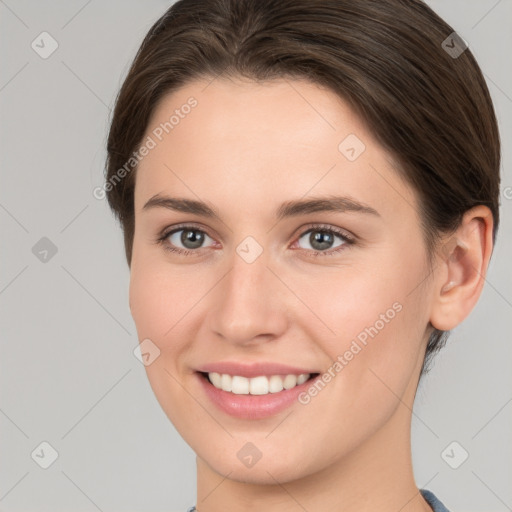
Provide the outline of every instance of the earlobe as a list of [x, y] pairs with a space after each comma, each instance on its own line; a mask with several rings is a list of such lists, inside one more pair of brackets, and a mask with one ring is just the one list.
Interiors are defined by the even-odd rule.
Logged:
[[452, 329], [463, 321], [474, 307], [480, 295], [484, 282], [492, 250], [492, 239], [493, 223], [492, 214], [486, 206], [477, 206], [466, 212], [458, 229], [444, 242], [438, 258], [437, 266], [435, 270], [434, 291], [430, 322], [437, 329], [447, 331]]

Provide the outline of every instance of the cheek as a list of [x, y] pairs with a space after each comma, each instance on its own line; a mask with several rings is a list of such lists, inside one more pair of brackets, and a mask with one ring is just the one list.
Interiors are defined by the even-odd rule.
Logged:
[[146, 367], [147, 374], [159, 399], [164, 399], [166, 394], [171, 396], [180, 394], [179, 386], [174, 389], [174, 383], [170, 374], [181, 380], [185, 376], [183, 372], [188, 372], [186, 363], [200, 338], [199, 331], [204, 323], [209, 307], [207, 294], [218, 279], [217, 273], [207, 266], [200, 269], [193, 267], [171, 265], [161, 257], [157, 258], [148, 256], [140, 258], [134, 258], [131, 269], [129, 290], [132, 316], [135, 323], [139, 341], [149, 339], [159, 349], [159, 356], [155, 363]]
[[425, 276], [424, 269], [405, 264], [397, 268], [387, 265], [382, 266], [378, 275], [366, 274], [361, 270], [358, 275], [350, 278], [341, 272], [338, 279], [325, 280], [323, 287], [309, 295], [311, 306], [334, 331], [335, 335], [315, 336], [305, 320], [301, 325], [303, 329], [309, 329], [309, 335], [319, 343], [329, 358], [322, 377], [325, 383], [315, 388], [311, 386], [301, 398], [305, 415], [309, 418], [323, 417], [324, 421], [310, 425], [317, 437], [326, 440], [327, 446], [339, 446], [341, 451], [331, 450], [324, 456], [335, 458], [343, 451], [348, 451], [385, 424], [403, 402], [407, 403], [411, 398], [409, 391], [415, 387], [415, 376], [423, 351], [423, 336], [428, 317], [425, 313], [425, 294], [419, 290], [409, 293]]
[[[190, 330], [186, 330], [186, 322], [181, 320], [197, 301], [191, 296], [186, 283], [191, 281], [176, 273], [171, 273], [156, 261], [134, 257], [132, 261], [129, 292], [132, 314], [140, 341], [148, 339], [159, 349], [159, 355], [145, 367], [148, 380], [155, 395], [163, 410], [173, 424], [182, 432], [186, 432], [187, 422], [194, 419], [199, 422], [203, 419], [195, 409], [190, 410], [190, 406], [182, 392], [182, 376], [179, 371], [178, 365], [182, 355], [188, 348], [191, 337]], [[183, 410], [189, 410], [188, 418], [183, 415]]]
[[[131, 312], [137, 328], [139, 339], [150, 338], [162, 351], [179, 348], [179, 343], [186, 338], [181, 331], [182, 325], [181, 319], [191, 310], [200, 298], [200, 279], [189, 270], [185, 269], [174, 270], [159, 258], [142, 249], [135, 249], [131, 266], [129, 295], [130, 295]], [[173, 343], [163, 343], [171, 338]]]
[[307, 299], [307, 305], [311, 312], [316, 315], [315, 325], [320, 319], [331, 332], [334, 347], [337, 339], [354, 338], [361, 334], [360, 338], [364, 343], [365, 331], [369, 337], [369, 331], [375, 335], [375, 330], [380, 332], [389, 331], [392, 324], [404, 326], [404, 320], [418, 324], [423, 323], [422, 315], [417, 316], [423, 305], [421, 292], [411, 292], [426, 275], [423, 270], [417, 268], [407, 268], [393, 269], [384, 264], [381, 268], [341, 268], [335, 272], [316, 277], [304, 276], [302, 282], [295, 276], [294, 280], [296, 292]]
[[[418, 286], [428, 274], [427, 267], [417, 263], [423, 261], [423, 254], [417, 249], [418, 254], [412, 254], [408, 261], [400, 260], [392, 253], [376, 262], [356, 268], [341, 268], [336, 272], [315, 279], [312, 287], [311, 277], [305, 277], [302, 283], [298, 282], [299, 294], [308, 298], [308, 306], [316, 314], [315, 327], [321, 327], [323, 331], [313, 330], [310, 317], [302, 320], [296, 319], [311, 338], [319, 341], [333, 366], [337, 362], [330, 372], [345, 376], [339, 380], [344, 389], [350, 388], [353, 397], [360, 396], [376, 386], [385, 387], [379, 380], [380, 376], [390, 388], [402, 393], [424, 350], [424, 335], [428, 322], [428, 292], [424, 286]], [[318, 318], [329, 327], [329, 331], [320, 325]], [[324, 333], [319, 340], [319, 332]]]

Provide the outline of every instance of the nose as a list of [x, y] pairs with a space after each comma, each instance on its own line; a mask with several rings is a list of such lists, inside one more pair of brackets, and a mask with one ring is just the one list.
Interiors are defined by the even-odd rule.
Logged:
[[285, 304], [287, 297], [283, 285], [272, 271], [267, 268], [268, 259], [265, 252], [250, 264], [236, 253], [232, 256], [230, 269], [215, 288], [211, 298], [212, 306], [209, 310], [209, 326], [215, 335], [232, 344], [241, 345], [253, 345], [274, 340], [280, 337], [287, 329], [289, 308]]

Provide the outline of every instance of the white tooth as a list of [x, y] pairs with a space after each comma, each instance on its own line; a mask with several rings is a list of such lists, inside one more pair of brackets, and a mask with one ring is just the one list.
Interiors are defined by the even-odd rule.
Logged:
[[221, 377], [221, 389], [228, 392], [232, 391], [232, 378], [230, 375], [226, 374], [222, 374]]
[[269, 383], [267, 377], [263, 376], [253, 378], [249, 379], [249, 390], [250, 394], [255, 395], [261, 395], [268, 394], [269, 390]]
[[209, 372], [208, 376], [212, 384], [219, 389], [236, 394], [243, 395], [249, 394], [256, 395], [264, 395], [270, 393], [276, 393], [281, 391], [290, 389], [305, 382], [310, 378], [310, 374], [304, 374], [296, 375], [290, 374], [283, 377], [279, 375], [274, 375], [270, 377], [260, 376], [253, 378], [248, 378], [240, 376], [232, 376], [228, 374], [221, 374], [217, 372]]
[[231, 385], [232, 389], [231, 388], [232, 393], [237, 394], [249, 394], [249, 379], [241, 376], [233, 376]]
[[292, 374], [288, 375], [287, 374], [283, 382], [283, 388], [287, 390], [292, 388], [296, 386], [297, 382], [297, 376]]
[[222, 387], [222, 383], [221, 385], [222, 380], [221, 376], [219, 373], [215, 372], [211, 372], [207, 374], [211, 382], [216, 388], [221, 389]]
[[302, 384], [308, 380], [310, 376], [310, 374], [300, 374], [297, 378], [297, 385], [301, 385]]
[[269, 390], [272, 394], [273, 393], [279, 392], [283, 390], [283, 380], [279, 375], [275, 375], [270, 377], [269, 382]]

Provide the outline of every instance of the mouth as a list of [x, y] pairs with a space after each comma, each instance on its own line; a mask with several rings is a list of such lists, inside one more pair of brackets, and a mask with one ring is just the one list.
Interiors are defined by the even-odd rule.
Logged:
[[294, 405], [304, 407], [298, 401], [298, 396], [303, 392], [321, 375], [317, 372], [307, 373], [277, 373], [248, 376], [210, 371], [198, 371], [196, 374], [207, 398], [219, 409], [230, 416], [242, 419], [256, 420], [272, 417]]
[[200, 372], [202, 376], [206, 379], [216, 388], [223, 391], [238, 395], [265, 395], [282, 392], [284, 390], [289, 390], [301, 385], [318, 375], [318, 373], [308, 373], [280, 375], [273, 375], [267, 376], [263, 375], [250, 378], [237, 375], [231, 375], [226, 373], [208, 372]]

